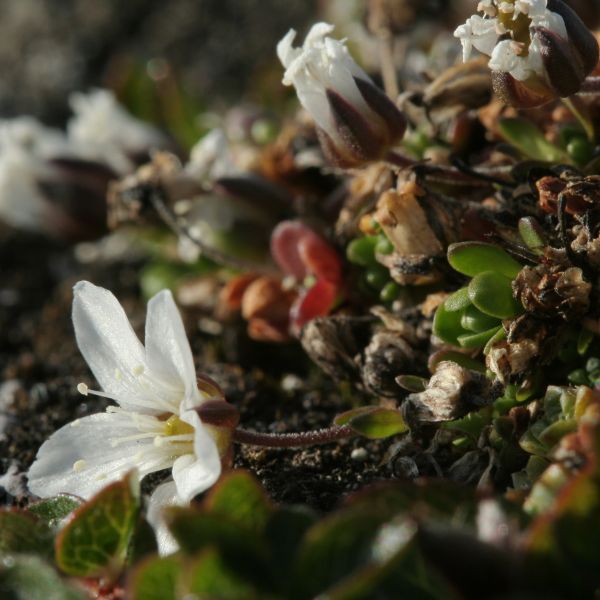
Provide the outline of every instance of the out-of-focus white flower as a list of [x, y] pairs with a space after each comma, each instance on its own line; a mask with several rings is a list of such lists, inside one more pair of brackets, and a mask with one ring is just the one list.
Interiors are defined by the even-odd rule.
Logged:
[[227, 138], [222, 129], [214, 129], [206, 135], [194, 145], [190, 152], [189, 162], [185, 166], [184, 171], [196, 180], [204, 182], [211, 182], [218, 178], [234, 174], [238, 171], [233, 160]]
[[74, 287], [73, 320], [78, 346], [104, 392], [92, 392], [82, 383], [77, 388], [85, 395], [92, 393], [110, 398], [117, 403], [105, 412], [78, 419], [55, 432], [41, 447], [28, 473], [29, 489], [43, 498], [63, 492], [88, 498], [109, 483], [118, 479], [135, 467], [140, 477], [167, 468], [172, 468], [172, 480], [157, 487], [150, 499], [148, 518], [156, 529], [160, 552], [167, 553], [177, 548], [160, 517], [161, 509], [168, 505], [185, 505], [196, 495], [214, 484], [221, 472], [221, 462], [213, 427], [204, 426], [196, 410], [209, 397], [198, 389], [192, 354], [179, 313], [169, 291], [160, 292], [149, 301], [144, 346], [140, 343], [118, 301], [109, 291], [84, 281]]
[[472, 15], [464, 24], [457, 28], [454, 34], [462, 43], [464, 61], [468, 60], [473, 47], [490, 57], [489, 66], [494, 75], [494, 88], [504, 99], [518, 105], [529, 106], [540, 104], [558, 96], [565, 97], [577, 92], [582, 82], [598, 63], [598, 45], [594, 37], [572, 10], [560, 0], [484, 0], [476, 7], [484, 16]]
[[69, 140], [83, 156], [106, 163], [121, 175], [132, 170], [136, 163], [136, 157], [148, 155], [151, 150], [165, 147], [165, 138], [156, 128], [135, 118], [118, 103], [113, 93], [107, 90], [99, 89], [86, 94], [80, 93], [73, 93], [69, 102], [75, 114], [67, 126]]
[[297, 33], [291, 29], [277, 45], [277, 54], [285, 69], [283, 84], [294, 86], [302, 106], [311, 114], [317, 125], [324, 151], [332, 162], [341, 166], [353, 166], [382, 158], [393, 144], [399, 141], [404, 134], [406, 123], [403, 115], [394, 104], [372, 81], [350, 56], [344, 42], [328, 37], [335, 27], [326, 23], [317, 23], [311, 28], [301, 48], [292, 46]]

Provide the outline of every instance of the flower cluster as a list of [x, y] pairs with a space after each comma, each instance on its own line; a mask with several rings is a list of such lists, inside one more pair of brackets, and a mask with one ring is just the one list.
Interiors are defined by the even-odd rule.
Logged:
[[482, 0], [477, 7], [481, 15], [472, 15], [464, 24], [457, 28], [454, 34], [463, 43], [463, 60], [467, 61], [473, 48], [490, 57], [489, 66], [495, 75], [494, 88], [506, 99], [517, 105], [537, 105], [558, 96], [565, 97], [577, 92], [586, 76], [594, 69], [598, 61], [598, 46], [593, 36], [573, 11], [560, 0]]

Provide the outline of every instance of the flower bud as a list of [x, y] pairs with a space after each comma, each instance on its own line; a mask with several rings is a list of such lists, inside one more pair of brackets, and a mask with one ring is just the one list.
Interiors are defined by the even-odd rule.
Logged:
[[455, 31], [463, 46], [463, 59], [468, 59], [472, 47], [491, 57], [488, 64], [492, 72], [494, 90], [507, 103], [523, 108], [538, 106], [559, 97], [567, 97], [577, 92], [585, 78], [591, 73], [598, 63], [599, 53], [597, 41], [574, 11], [561, 0], [482, 0], [477, 7], [485, 16], [474, 15]]
[[369, 77], [353, 60], [343, 42], [326, 36], [335, 28], [327, 23], [318, 23], [313, 26], [301, 48], [291, 47], [297, 33], [291, 29], [277, 46], [278, 57], [286, 69], [283, 81], [284, 85], [294, 85], [302, 106], [310, 113], [316, 123], [321, 145], [326, 156], [331, 163], [344, 168], [358, 166], [370, 161], [381, 159], [392, 145], [400, 140], [404, 134], [406, 123], [404, 116], [392, 101], [372, 81]]

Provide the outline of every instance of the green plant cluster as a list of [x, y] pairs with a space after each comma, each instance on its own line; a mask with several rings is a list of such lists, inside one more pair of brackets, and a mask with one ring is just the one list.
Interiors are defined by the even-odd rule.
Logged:
[[451, 245], [448, 249], [448, 261], [456, 271], [471, 278], [469, 284], [450, 295], [437, 310], [434, 318], [433, 329], [434, 334], [446, 343], [464, 348], [472, 348], [489, 347], [504, 336], [502, 320], [516, 317], [524, 309], [513, 296], [511, 283], [521, 269], [521, 265], [503, 250], [491, 244], [476, 242], [464, 242]]

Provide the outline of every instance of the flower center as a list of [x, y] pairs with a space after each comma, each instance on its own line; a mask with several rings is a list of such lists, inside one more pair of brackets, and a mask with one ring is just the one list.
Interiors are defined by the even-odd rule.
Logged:
[[164, 435], [168, 437], [178, 435], [189, 435], [194, 433], [194, 428], [190, 425], [182, 420], [176, 415], [172, 415], [165, 421], [164, 426]]
[[510, 34], [512, 39], [520, 44], [521, 46], [517, 54], [524, 57], [529, 54], [529, 47], [531, 40], [529, 29], [531, 24], [531, 18], [523, 12], [519, 12], [515, 18], [515, 0], [504, 0], [499, 3], [497, 17], [498, 21]]

